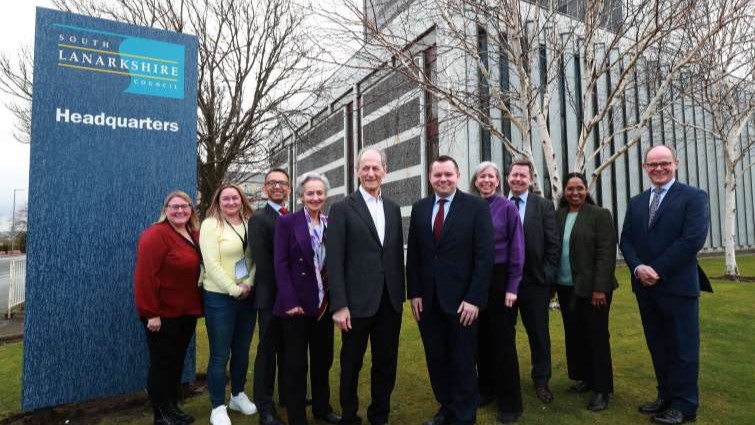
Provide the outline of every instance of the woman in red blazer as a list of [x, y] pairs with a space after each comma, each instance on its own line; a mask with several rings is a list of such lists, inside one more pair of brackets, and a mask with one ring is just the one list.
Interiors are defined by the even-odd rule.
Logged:
[[198, 286], [201, 258], [198, 245], [198, 220], [190, 197], [182, 191], [173, 191], [166, 197], [159, 220], [143, 232], [138, 242], [135, 276], [135, 293], [137, 310], [145, 329], [150, 358], [147, 389], [154, 413], [154, 425], [181, 425], [193, 422], [193, 418], [179, 409], [177, 403], [182, 369], [188, 345], [194, 332], [197, 319], [203, 314], [200, 291]]

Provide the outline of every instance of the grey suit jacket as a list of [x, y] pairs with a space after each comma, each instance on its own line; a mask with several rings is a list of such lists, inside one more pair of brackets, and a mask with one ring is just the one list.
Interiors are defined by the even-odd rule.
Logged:
[[402, 304], [405, 299], [405, 287], [403, 233], [401, 214], [398, 205], [384, 197], [385, 229], [384, 242], [381, 246], [374, 223], [361, 193], [358, 190], [332, 206], [328, 218], [328, 233], [326, 241], [331, 311], [335, 311], [348, 306], [352, 317], [360, 318], [373, 316], [378, 310], [384, 289], [387, 288], [392, 306], [399, 313], [402, 308]]

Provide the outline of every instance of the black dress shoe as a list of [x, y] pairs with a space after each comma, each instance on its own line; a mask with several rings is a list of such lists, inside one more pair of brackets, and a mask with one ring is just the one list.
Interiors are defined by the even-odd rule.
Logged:
[[496, 418], [499, 423], [506, 424], [514, 423], [518, 420], [521, 415], [521, 413], [510, 413], [498, 412]]
[[538, 398], [541, 402], [545, 404], [549, 404], [553, 402], [554, 397], [552, 392], [546, 383], [545, 385], [536, 387], [536, 394]]
[[659, 395], [656, 400], [652, 402], [645, 403], [640, 405], [638, 409], [640, 413], [647, 414], [655, 414], [663, 412], [670, 407], [670, 401], [664, 399]]
[[686, 415], [680, 411], [672, 408], [670, 408], [664, 412], [653, 416], [651, 420], [655, 423], [671, 425], [677, 425], [689, 422], [694, 422], [696, 419], [696, 414]]
[[567, 389], [567, 393], [584, 393], [590, 390], [590, 388], [586, 381], [581, 380], [579, 381], [578, 381], [572, 386]]
[[185, 423], [171, 414], [171, 411], [167, 404], [161, 404], [153, 407], [153, 425], [185, 425]]
[[319, 421], [322, 421], [331, 424], [337, 425], [342, 420], [341, 416], [332, 411], [322, 416], [315, 415], [315, 419]]
[[173, 417], [185, 424], [190, 424], [194, 422], [195, 418], [182, 410], [180, 408], [176, 402], [170, 402], [166, 404], [166, 408]]
[[588, 404], [587, 409], [594, 412], [605, 410], [608, 406], [609, 399], [609, 395], [610, 394], [606, 393], [594, 392]]
[[424, 425], [449, 425], [453, 422], [450, 419], [443, 414], [439, 412], [434, 417], [427, 421], [422, 424]]
[[272, 413], [260, 413], [259, 418], [259, 425], [285, 425], [276, 414]]
[[339, 425], [361, 425], [362, 421], [361, 417], [357, 416], [355, 416], [351, 418], [342, 417], [340, 421], [339, 420]]

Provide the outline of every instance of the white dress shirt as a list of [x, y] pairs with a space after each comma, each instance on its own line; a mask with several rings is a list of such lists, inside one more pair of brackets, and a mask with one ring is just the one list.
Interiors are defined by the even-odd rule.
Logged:
[[382, 247], [384, 242], [385, 232], [385, 215], [382, 197], [380, 193], [376, 198], [371, 195], [360, 185], [359, 190], [366, 204], [371, 216], [377, 232]]

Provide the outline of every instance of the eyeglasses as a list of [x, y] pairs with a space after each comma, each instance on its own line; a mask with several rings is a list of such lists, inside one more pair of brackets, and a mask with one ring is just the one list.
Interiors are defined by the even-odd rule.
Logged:
[[167, 208], [173, 211], [182, 210], [189, 210], [191, 209], [191, 205], [187, 204], [169, 204], [168, 203]]
[[265, 181], [265, 185], [269, 187], [281, 186], [282, 187], [287, 187], [289, 186], [289, 182], [285, 181], [274, 180], [270, 180], [266, 182]]
[[673, 162], [663, 161], [665, 162], [649, 163], [645, 163], [645, 166], [650, 169], [667, 168], [668, 168], [673, 165]]

